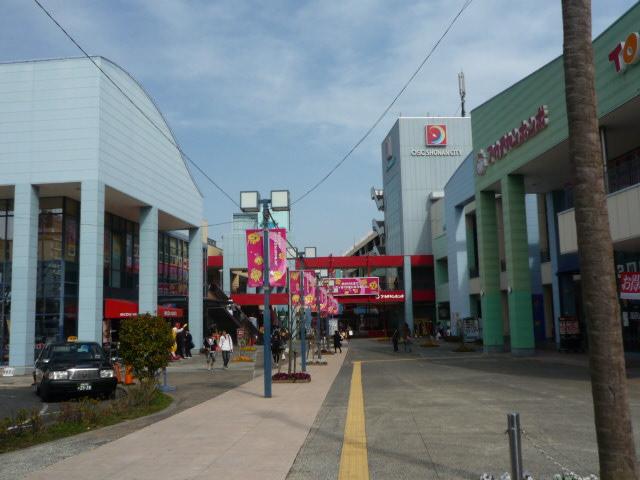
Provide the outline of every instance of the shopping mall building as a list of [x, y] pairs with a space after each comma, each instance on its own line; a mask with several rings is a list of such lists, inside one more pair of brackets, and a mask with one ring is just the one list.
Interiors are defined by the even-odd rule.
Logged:
[[[176, 141], [164, 118], [140, 84], [120, 67], [102, 57], [94, 57], [102, 72], [87, 58], [77, 58], [0, 64], [0, 254], [1, 345], [9, 362], [19, 373], [33, 365], [34, 351], [48, 340], [75, 335], [82, 340], [109, 341], [113, 321], [147, 311], [175, 319], [186, 315], [197, 346], [202, 336], [204, 251], [207, 243], [202, 234], [203, 200], [185, 162], [175, 146]], [[185, 298], [185, 308], [176, 308], [175, 298]]]
[[[444, 201], [446, 246], [437, 255], [446, 263], [448, 296], [453, 317], [480, 316], [485, 351], [509, 350], [515, 354], [526, 354], [546, 344], [562, 347], [564, 338], [574, 337], [579, 348], [587, 348], [584, 305], [581, 298], [581, 283], [572, 190], [574, 186], [569, 157], [563, 62], [559, 57], [473, 110], [472, 115], [473, 153], [446, 184]], [[632, 8], [594, 40], [597, 100], [603, 168], [617, 274], [637, 271], [640, 267], [640, 99], [638, 92], [640, 77], [638, 31], [640, 27], [640, 4]], [[640, 350], [640, 301], [624, 297], [621, 301], [621, 322], [626, 350]], [[640, 298], [640, 289], [623, 296]]]

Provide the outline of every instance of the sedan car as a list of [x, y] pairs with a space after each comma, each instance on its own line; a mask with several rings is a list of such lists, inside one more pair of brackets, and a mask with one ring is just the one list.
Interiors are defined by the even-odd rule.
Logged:
[[48, 401], [55, 396], [62, 396], [66, 397], [82, 395], [103, 396], [114, 396], [117, 382], [112, 365], [105, 352], [98, 343], [77, 341], [78, 342], [65, 342], [48, 344], [42, 351], [35, 364], [35, 369], [33, 374], [36, 392], [44, 401]]

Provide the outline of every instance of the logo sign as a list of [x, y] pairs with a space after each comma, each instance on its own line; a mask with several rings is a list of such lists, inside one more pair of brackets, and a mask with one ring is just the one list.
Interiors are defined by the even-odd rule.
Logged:
[[608, 57], [610, 62], [614, 63], [614, 66], [617, 73], [623, 72], [626, 68], [626, 67], [635, 63], [640, 59], [640, 35], [636, 32], [632, 32], [627, 37], [625, 41], [618, 43], [614, 49], [610, 52]]
[[528, 119], [522, 121], [520, 126], [506, 133], [493, 144], [488, 146], [486, 150], [480, 150], [476, 156], [476, 171], [478, 175], [484, 175], [489, 165], [493, 164], [504, 157], [512, 150], [520, 146], [535, 136], [548, 126], [549, 121], [547, 105], [539, 106], [536, 115], [532, 116]]
[[425, 128], [426, 146], [447, 146], [447, 132], [446, 125], [427, 125]]

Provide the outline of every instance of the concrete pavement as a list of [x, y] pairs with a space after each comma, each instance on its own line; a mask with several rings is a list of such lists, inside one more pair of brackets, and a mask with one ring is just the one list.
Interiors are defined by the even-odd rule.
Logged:
[[[317, 413], [345, 358], [345, 354], [326, 357], [329, 365], [308, 367], [313, 379], [309, 384], [274, 384], [272, 399], [263, 399], [263, 378], [259, 377], [241, 386], [175, 415], [105, 445], [69, 458], [30, 475], [28, 479], [55, 479], [59, 478], [85, 480], [88, 475], [95, 480], [120, 479], [156, 479], [160, 478], [189, 479], [217, 476], [230, 480], [254, 478], [269, 479], [282, 479], [286, 476], [316, 417]], [[222, 375], [226, 372], [215, 372]]]

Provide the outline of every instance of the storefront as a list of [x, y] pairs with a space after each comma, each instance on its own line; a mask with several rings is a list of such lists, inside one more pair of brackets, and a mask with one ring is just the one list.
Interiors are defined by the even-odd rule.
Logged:
[[[562, 57], [559, 57], [472, 111], [473, 146], [475, 169], [475, 205], [477, 221], [481, 308], [483, 313], [485, 349], [526, 354], [532, 352], [538, 342], [534, 280], [531, 279], [525, 195], [536, 194], [541, 222], [540, 283], [548, 285], [553, 298], [547, 309], [545, 301], [543, 324], [553, 326], [556, 342], [560, 345], [561, 319], [575, 317], [583, 339], [586, 333], [580, 287], [580, 269], [577, 260], [577, 243], [572, 196], [573, 180], [568, 154], [568, 134]], [[598, 111], [612, 237], [618, 273], [636, 269], [640, 250], [640, 112], [637, 86], [640, 82], [640, 67], [633, 65], [638, 55], [637, 42], [625, 43], [640, 26], [640, 5], [635, 5], [594, 41]], [[622, 303], [625, 345], [630, 351], [639, 349], [634, 300], [629, 300]], [[497, 245], [504, 244], [504, 262], [500, 261]], [[506, 283], [506, 295], [501, 288], [501, 282]]]

